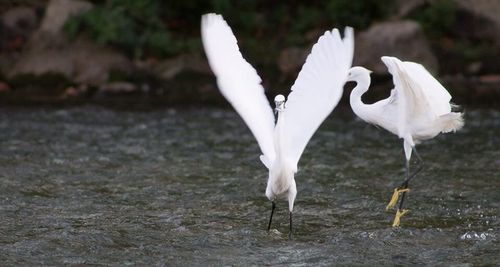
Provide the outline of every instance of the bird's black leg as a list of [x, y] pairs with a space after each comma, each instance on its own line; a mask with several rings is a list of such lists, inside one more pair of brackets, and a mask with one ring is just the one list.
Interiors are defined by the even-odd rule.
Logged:
[[401, 199], [399, 205], [393, 224], [393, 227], [399, 226], [401, 216], [402, 216], [409, 211], [408, 210], [404, 210], [403, 208], [406, 192], [409, 190], [405, 190], [408, 188], [410, 180], [414, 178], [423, 168], [424, 166], [423, 161], [418, 153], [415, 148], [414, 146], [413, 149], [418, 161], [418, 165], [417, 170], [410, 174], [409, 165], [409, 160], [406, 161], [406, 176], [405, 181], [401, 184], [400, 189], [402, 193]]
[[[409, 180], [411, 179], [410, 176], [410, 171], [409, 160], [407, 160], [406, 163], [406, 171], [405, 169], [406, 175], [404, 176], [406, 176], [405, 180], [400, 187], [401, 190], [406, 189], [408, 188]], [[403, 191], [402, 194], [400, 203], [398, 209], [401, 210], [403, 209], [403, 205], [406, 193], [406, 191]]]
[[400, 218], [409, 211], [407, 210], [403, 210], [403, 205], [406, 193], [409, 189], [408, 188], [408, 181], [410, 176], [409, 165], [409, 160], [406, 160], [406, 176], [405, 181], [400, 187], [396, 188], [390, 202], [386, 208], [386, 209], [391, 208], [397, 203], [399, 193], [402, 193], [402, 195], [400, 203], [393, 221], [392, 227], [398, 227], [400, 224]]
[[289, 239], [293, 238], [292, 237], [292, 213], [290, 210], [289, 217]]
[[413, 147], [413, 151], [416, 156], [418, 161], [418, 165], [416, 170], [411, 174], [409, 174], [409, 166], [407, 166], [407, 175], [405, 181], [401, 184], [401, 188], [407, 188], [408, 186], [409, 181], [413, 179], [424, 167], [424, 163], [422, 159], [415, 148], [416, 147]]
[[272, 201], [272, 209], [269, 222], [268, 226], [267, 231], [270, 231], [272, 219], [275, 208], [275, 203], [276, 202]]
[[405, 182], [400, 186], [395, 188], [391, 198], [389, 202], [386, 207], [386, 210], [392, 209], [397, 203], [399, 198], [399, 196], [402, 192], [403, 194], [403, 199], [405, 195], [405, 193], [410, 189], [406, 188], [408, 187], [408, 183], [406, 181], [409, 180], [409, 161], [407, 160], [405, 161], [406, 165], [406, 172]]

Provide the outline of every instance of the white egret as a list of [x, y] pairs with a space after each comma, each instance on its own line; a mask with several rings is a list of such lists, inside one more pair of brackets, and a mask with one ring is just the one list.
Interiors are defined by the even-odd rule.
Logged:
[[336, 106], [342, 95], [344, 85], [347, 80], [348, 72], [352, 64], [354, 44], [352, 28], [346, 27], [343, 40], [337, 29], [325, 32], [313, 47], [293, 86], [286, 102], [284, 96], [280, 95], [275, 96], [276, 111], [278, 115], [276, 124], [272, 109], [265, 95], [261, 80], [256, 71], [243, 57], [239, 50], [236, 39], [231, 29], [221, 15], [214, 14], [202, 15], [201, 28], [203, 44], [210, 66], [216, 76], [218, 86], [221, 92], [247, 124], [257, 141], [263, 154], [259, 157], [269, 171], [268, 183], [265, 194], [272, 203], [272, 209], [268, 227], [269, 232], [275, 207], [275, 200], [282, 198], [288, 200], [290, 227], [289, 237], [292, 233], [292, 212], [297, 191], [294, 175], [297, 171], [297, 164], [309, 140], [320, 125]]
[[[388, 210], [396, 205], [401, 192], [402, 196], [393, 223], [393, 227], [399, 226], [401, 216], [409, 211], [403, 209], [405, 193], [409, 191], [408, 186], [410, 181], [423, 167], [423, 162], [414, 146], [422, 141], [430, 139], [441, 133], [454, 132], [463, 127], [463, 118], [461, 113], [451, 111], [453, 105], [450, 103], [451, 97], [447, 90], [421, 65], [413, 62], [402, 61], [394, 57], [383, 56], [382, 60], [388, 68], [393, 77], [394, 88], [389, 97], [372, 104], [364, 104], [361, 99], [362, 95], [368, 90], [370, 83], [370, 71], [362, 67], [353, 67], [349, 73], [349, 81], [355, 81], [357, 85], [350, 94], [350, 104], [355, 114], [366, 122], [380, 126], [403, 139], [404, 150], [406, 159], [406, 177], [402, 184], [394, 190], [391, 200], [386, 208]], [[419, 162], [418, 168], [410, 175], [409, 164], [413, 150]]]

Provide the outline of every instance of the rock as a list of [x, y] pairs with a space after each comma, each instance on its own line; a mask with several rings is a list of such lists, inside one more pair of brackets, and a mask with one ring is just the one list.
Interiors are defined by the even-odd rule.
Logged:
[[34, 9], [29, 7], [25, 7], [19, 6], [21, 7], [16, 7], [11, 9], [7, 11], [1, 15], [1, 20], [4, 27], [11, 29], [25, 28], [26, 29], [34, 29], [37, 25], [38, 18]]
[[86, 1], [74, 0], [51, 0], [48, 5], [46, 9], [44, 18], [41, 24], [40, 30], [47, 34], [57, 34], [61, 33], [64, 25], [68, 19], [72, 16], [80, 14], [85, 12], [89, 10], [93, 7], [92, 3]]
[[76, 88], [72, 86], [69, 87], [65, 89], [63, 94], [62, 97], [64, 99], [72, 97], [75, 97], [79, 95], [79, 90]]
[[3, 57], [8, 56], [5, 54], [10, 54], [21, 50], [32, 33], [36, 28], [38, 24], [38, 19], [34, 9], [26, 7], [17, 7], [12, 9], [11, 9], [1, 15], [0, 22], [0, 53], [4, 51]]
[[411, 12], [424, 5], [429, 1], [427, 0], [397, 0], [395, 1], [396, 11], [396, 17], [398, 18], [402, 18], [406, 16], [411, 13]]
[[467, 0], [453, 0], [457, 3], [458, 7], [464, 10], [468, 10], [477, 15], [483, 17], [492, 21], [498, 26], [500, 26], [500, 1], [484, 0], [477, 0], [473, 1]]
[[190, 71], [198, 73], [208, 74], [212, 73], [206, 59], [198, 54], [183, 54], [173, 58], [167, 59], [156, 63], [152, 63], [152, 70], [154, 74], [161, 78], [165, 80], [170, 80], [174, 78], [179, 74], [183, 72]]
[[63, 27], [66, 21], [72, 16], [90, 10], [93, 6], [90, 2], [75, 0], [51, 0], [48, 5], [40, 27], [31, 37], [28, 44], [16, 62], [7, 73], [9, 78], [25, 74], [41, 75], [49, 73], [61, 74], [71, 81], [80, 84], [85, 84], [93, 86], [98, 86], [108, 81], [111, 72], [115, 70], [126, 74], [131, 73], [133, 66], [130, 60], [120, 53], [113, 49], [108, 47], [98, 45], [90, 41], [83, 37], [79, 38], [73, 42], [69, 43], [63, 31]]
[[[463, 35], [467, 37], [484, 38], [494, 40], [497, 45], [500, 45], [500, 35], [497, 33], [500, 32], [500, 1], [494, 0], [477, 0], [473, 1], [467, 0], [451, 0], [459, 11], [463, 13], [468, 17], [459, 17], [458, 21], [454, 27], [457, 28], [457, 32], [463, 32]], [[410, 14], [420, 8], [430, 8], [443, 0], [396, 0], [396, 1], [397, 18], [402, 18]]]
[[63, 27], [65, 23], [70, 16], [76, 15], [91, 9], [93, 5], [89, 2], [77, 0], [51, 0], [48, 5], [40, 27], [31, 37], [28, 44], [17, 60], [6, 73], [9, 79], [21, 75], [26, 74], [41, 75], [49, 73], [61, 74], [74, 83], [98, 86], [107, 82], [112, 71], [117, 71], [126, 75], [131, 73], [133, 68], [132, 62], [126, 57], [112, 48], [98, 45], [88, 40], [84, 37], [80, 37], [75, 41], [70, 43], [67, 39], [63, 31]]
[[138, 90], [137, 86], [135, 84], [127, 82], [114, 82], [106, 84], [105, 84], [100, 87], [99, 90], [100, 93], [108, 94], [127, 93], [137, 92]]
[[291, 47], [289, 48], [285, 48], [280, 54], [277, 63], [279, 69], [283, 75], [292, 77], [297, 75], [298, 72], [305, 61], [309, 52], [305, 49], [296, 47]]
[[36, 12], [34, 8], [26, 7], [16, 7], [7, 11], [1, 15], [1, 23], [2, 31], [0, 31], [0, 42], [2, 42], [1, 47], [2, 48], [7, 51], [14, 50], [21, 48], [28, 38], [38, 25], [38, 18]]
[[36, 76], [51, 73], [56, 73], [61, 74], [70, 79], [74, 73], [74, 69], [69, 51], [65, 50], [49, 50], [45, 51], [27, 51], [22, 54], [8, 74], [9, 79], [20, 75], [31, 74]]
[[8, 92], [12, 89], [10, 87], [7, 83], [0, 81], [0, 93]]
[[8, 10], [14, 6], [21, 6], [32, 7], [36, 9], [40, 9], [44, 8], [47, 4], [48, 0], [4, 0], [0, 1], [0, 13], [1, 13], [6, 10]]
[[493, 84], [495, 83], [500, 86], [500, 74], [489, 74], [487, 75], [483, 75], [479, 77], [479, 81], [483, 83], [488, 83]]
[[0, 16], [0, 73], [5, 74], [9, 72], [16, 61], [28, 40], [37, 27], [38, 27], [39, 21], [35, 8], [21, 6], [9, 9]]
[[95, 44], [82, 38], [80, 40], [72, 44], [68, 49], [71, 55], [72, 63], [74, 68], [73, 81], [90, 85], [97, 86], [107, 82], [112, 71], [116, 71], [128, 75], [132, 73], [134, 67], [131, 61], [126, 56], [111, 48]]
[[356, 44], [354, 60], [354, 65], [358, 65], [363, 66], [373, 71], [378, 74], [387, 74], [387, 69], [380, 59], [383, 55], [394, 56], [406, 61], [414, 61], [423, 65], [431, 71], [436, 72], [438, 69], [438, 63], [430, 48], [430, 46], [421, 28], [418, 23], [411, 21], [390, 21], [372, 25], [367, 31], [362, 32], [357, 36], [355, 44]]
[[452, 101], [455, 103], [465, 104], [470, 103], [493, 104], [493, 107], [498, 106], [498, 99], [500, 99], [500, 81], [500, 74], [492, 74], [477, 76], [451, 75], [446, 75], [439, 78], [450, 92], [453, 97]]
[[28, 74], [41, 75], [49, 73], [56, 73], [64, 75], [67, 79], [76, 83], [97, 86], [107, 82], [112, 71], [118, 71], [122, 73], [129, 74], [132, 72], [133, 66], [130, 60], [123, 55], [110, 48], [97, 45], [83, 38], [79, 39], [66, 47], [58, 49], [32, 50], [25, 51], [8, 74], [8, 78], [13, 78], [19, 75]]
[[92, 3], [86, 1], [76, 0], [51, 0], [48, 4], [39, 29], [31, 37], [28, 45], [31, 50], [62, 46], [66, 45], [67, 41], [63, 28], [68, 19], [72, 16], [75, 16], [83, 13], [89, 10], [93, 7]]
[[88, 86], [84, 85], [79, 85], [81, 86], [71, 86], [65, 89], [62, 95], [61, 96], [62, 99], [65, 99], [79, 97], [83, 95], [87, 94], [88, 90]]
[[18, 52], [15, 53], [10, 51], [6, 53], [0, 53], [0, 77], [5, 76], [9, 73], [16, 61], [18, 57]]
[[[476, 26], [472, 34], [479, 35], [478, 38], [485, 38], [490, 39], [495, 41], [496, 45], [500, 45], [500, 35], [498, 34], [500, 31], [500, 1], [490, 0], [477, 0], [473, 1], [467, 0], [454, 0], [460, 10], [464, 11], [472, 15], [474, 24], [481, 24]], [[483, 23], [480, 23], [480, 20], [483, 20]]]

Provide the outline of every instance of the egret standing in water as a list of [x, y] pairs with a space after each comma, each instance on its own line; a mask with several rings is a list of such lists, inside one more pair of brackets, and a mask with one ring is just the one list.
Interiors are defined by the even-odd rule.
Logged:
[[[393, 77], [394, 86], [389, 97], [372, 104], [364, 104], [361, 99], [362, 95], [368, 90], [370, 83], [370, 71], [362, 67], [353, 67], [349, 73], [349, 81], [355, 81], [357, 85], [350, 94], [350, 104], [355, 114], [366, 122], [382, 127], [403, 139], [404, 150], [406, 159], [406, 177], [402, 184], [394, 190], [392, 197], [386, 208], [388, 210], [394, 207], [397, 203], [399, 194], [403, 193], [393, 223], [393, 227], [399, 226], [401, 217], [409, 211], [403, 208], [405, 193], [409, 191], [409, 182], [423, 167], [423, 162], [414, 146], [422, 141], [430, 139], [441, 133], [455, 132], [464, 126], [462, 113], [452, 112], [451, 96], [443, 86], [421, 65], [413, 62], [401, 61], [397, 58], [384, 56], [382, 60], [388, 68]], [[420, 164], [414, 172], [410, 173], [409, 163], [413, 150]]]
[[239, 50], [236, 39], [231, 29], [221, 15], [213, 14], [202, 15], [201, 29], [203, 44], [210, 66], [216, 76], [218, 86], [221, 92], [247, 124], [257, 141], [263, 154], [259, 157], [269, 171], [268, 183], [265, 194], [272, 203], [272, 209], [268, 227], [269, 232], [275, 207], [275, 201], [280, 198], [288, 200], [290, 227], [289, 237], [292, 233], [292, 214], [297, 191], [294, 175], [297, 171], [297, 164], [309, 140], [323, 121], [333, 110], [342, 96], [343, 88], [348, 76], [348, 72], [352, 64], [354, 39], [352, 28], [346, 28], [343, 40], [337, 29], [325, 32], [313, 47], [293, 86], [286, 102], [283, 94], [275, 97], [276, 110], [278, 118], [276, 124], [273, 111], [265, 95], [261, 80], [256, 71], [243, 57]]

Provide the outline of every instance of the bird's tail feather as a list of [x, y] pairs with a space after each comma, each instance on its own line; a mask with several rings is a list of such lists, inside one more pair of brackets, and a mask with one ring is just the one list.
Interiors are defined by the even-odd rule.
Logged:
[[461, 129], [464, 125], [463, 113], [453, 112], [450, 113], [446, 114], [439, 117], [439, 121], [440, 119], [443, 126], [443, 127], [441, 131], [442, 133], [455, 132]]

